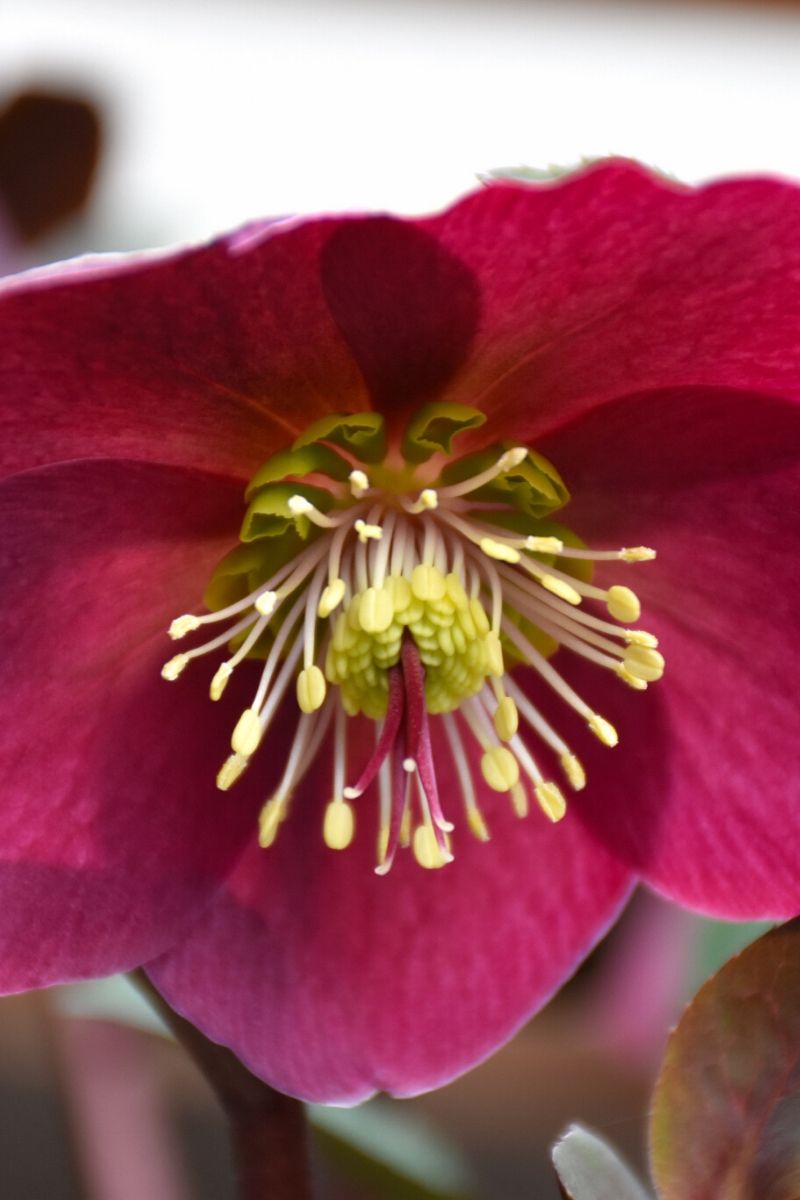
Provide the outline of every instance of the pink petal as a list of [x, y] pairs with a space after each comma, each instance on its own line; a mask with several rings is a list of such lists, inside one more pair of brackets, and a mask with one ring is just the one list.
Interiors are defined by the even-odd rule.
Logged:
[[[439, 776], [449, 815], [457, 821], [454, 863], [432, 873], [421, 870], [407, 852], [399, 854], [388, 876], [374, 875], [376, 803], [372, 793], [357, 802], [359, 825], [354, 845], [342, 853], [326, 850], [321, 838], [322, 811], [330, 789], [330, 764], [322, 763], [294, 797], [292, 811], [272, 849], [263, 852], [252, 842], [220, 894], [186, 940], [147, 969], [168, 1000], [212, 1037], [229, 1045], [256, 1073], [282, 1090], [316, 1101], [354, 1104], [379, 1089], [405, 1096], [442, 1084], [490, 1053], [554, 992], [615, 918], [629, 889], [628, 875], [574, 818], [554, 827], [536, 810], [523, 822], [510, 815], [507, 797], [483, 797], [493, 841], [479, 845], [466, 831], [454, 776]], [[440, 744], [437, 765], [447, 759]]]
[[0, 851], [0, 989], [7, 991], [129, 967], [169, 946], [196, 915], [252, 829], [253, 814], [246, 787], [233, 803], [214, 789], [214, 774], [227, 752], [227, 735], [246, 698], [223, 700], [225, 712], [210, 703], [202, 664], [171, 685], [159, 678], [160, 664], [175, 651], [164, 633], [171, 617], [194, 606], [214, 562], [229, 544], [241, 508], [238, 487], [205, 475], [144, 464], [83, 462], [19, 475], [0, 487], [0, 518], [4, 565], [2, 691], [8, 709], [0, 733], [3, 754], [2, 847]]
[[240, 246], [236, 238], [179, 254], [135, 255], [67, 264], [7, 280], [0, 290], [0, 387], [5, 400], [0, 421], [0, 475], [73, 458], [130, 458], [164, 462], [248, 479], [266, 458], [289, 443], [313, 421], [331, 411], [362, 409], [368, 406], [360, 376], [328, 312], [320, 287], [317, 256], [334, 223], [317, 221], [287, 227], [279, 222], [263, 231], [257, 244]]
[[658, 633], [667, 662], [666, 676], [643, 696], [629, 694], [594, 670], [576, 672], [565, 654], [558, 657], [566, 675], [583, 679], [587, 699], [613, 720], [628, 723], [618, 749], [593, 754], [584, 818], [613, 852], [665, 894], [701, 910], [734, 917], [787, 917], [800, 908], [800, 742], [797, 736], [797, 685], [800, 651], [795, 633], [800, 572], [800, 406], [762, 396], [690, 389], [635, 397], [601, 409], [540, 444], [565, 474], [575, 496], [563, 519], [589, 541], [607, 546], [646, 543], [659, 549], [655, 563], [603, 572], [603, 578], [630, 583], [643, 599], [642, 626]]
[[730, 386], [800, 397], [800, 359], [795, 351], [800, 315], [800, 187], [771, 178], [728, 180], [695, 189], [681, 187], [628, 162], [610, 160], [550, 186], [495, 184], [422, 225], [475, 275], [480, 283], [481, 322], [468, 366], [450, 390], [450, 398], [487, 409], [494, 434], [530, 442], [595, 406], [639, 390], [682, 385]]

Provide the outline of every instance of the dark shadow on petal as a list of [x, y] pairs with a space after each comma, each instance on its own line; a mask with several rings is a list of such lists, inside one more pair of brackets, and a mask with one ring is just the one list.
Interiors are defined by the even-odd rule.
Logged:
[[345, 224], [332, 234], [321, 254], [321, 280], [329, 310], [348, 344], [370, 390], [374, 406], [382, 409], [413, 408], [432, 398], [456, 375], [471, 349], [480, 313], [479, 283], [469, 269], [426, 232], [387, 216]]

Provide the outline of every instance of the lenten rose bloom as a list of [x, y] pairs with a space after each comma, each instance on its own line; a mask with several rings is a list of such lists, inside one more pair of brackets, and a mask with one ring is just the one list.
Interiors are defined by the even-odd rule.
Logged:
[[695, 909], [738, 917], [789, 916], [800, 908], [794, 613], [800, 569], [800, 189], [775, 179], [730, 180], [695, 189], [669, 183], [628, 162], [606, 161], [555, 184], [493, 183], [430, 219], [352, 216], [267, 222], [198, 250], [67, 264], [5, 281], [0, 288], [4, 686], [0, 985], [6, 992], [143, 965], [169, 1002], [275, 1086], [308, 1099], [351, 1103], [381, 1088], [402, 1095], [439, 1085], [490, 1052], [547, 999], [613, 921], [636, 879]]

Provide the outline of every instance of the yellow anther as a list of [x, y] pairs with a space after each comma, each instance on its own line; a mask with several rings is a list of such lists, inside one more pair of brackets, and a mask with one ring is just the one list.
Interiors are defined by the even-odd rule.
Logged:
[[578, 758], [574, 754], [566, 753], [560, 756], [561, 765], [568, 781], [574, 790], [579, 791], [585, 787], [586, 783], [586, 775], [583, 766]]
[[623, 631], [624, 641], [630, 645], [638, 645], [656, 649], [659, 643], [657, 637], [645, 631], [628, 629]]
[[418, 864], [425, 869], [437, 869], [443, 867], [449, 859], [443, 853], [437, 841], [433, 828], [428, 825], [421, 825], [416, 828], [413, 835], [413, 854]]
[[319, 601], [317, 611], [319, 618], [327, 618], [338, 606], [344, 597], [346, 588], [344, 580], [340, 578], [336, 578], [324, 588]]
[[277, 592], [273, 591], [262, 592], [256, 599], [254, 606], [261, 616], [267, 616], [271, 615], [276, 606], [278, 598]]
[[654, 682], [661, 678], [664, 673], [665, 661], [661, 653], [655, 649], [635, 644], [629, 646], [625, 653], [624, 662], [625, 668], [635, 677], [647, 682]]
[[522, 784], [517, 781], [510, 790], [510, 797], [513, 810], [515, 814], [518, 818], [523, 819], [528, 816], [529, 810], [528, 796]]
[[396, 612], [407, 608], [412, 603], [412, 593], [410, 584], [405, 577], [398, 575], [393, 575], [386, 581], [391, 587], [393, 599], [393, 604]]
[[477, 635], [484, 636], [490, 632], [490, 623], [485, 611], [479, 600], [475, 597], [470, 600], [469, 607], [469, 612], [472, 618], [476, 632], [473, 637]]
[[494, 746], [484, 753], [481, 759], [481, 770], [484, 778], [489, 787], [498, 792], [509, 792], [519, 780], [519, 765], [513, 753], [504, 746]]
[[335, 850], [341, 850], [347, 848], [353, 840], [355, 823], [354, 812], [350, 804], [343, 800], [335, 799], [328, 804], [325, 811], [323, 826], [323, 838], [328, 847]]
[[255, 709], [249, 708], [244, 710], [239, 719], [231, 737], [231, 746], [234, 752], [248, 758], [254, 753], [258, 746], [262, 735], [258, 714]]
[[549, 575], [545, 575], [539, 578], [540, 585], [558, 597], [575, 606], [580, 605], [581, 601], [581, 595], [574, 587], [564, 580], [554, 576]]
[[567, 806], [566, 801], [561, 791], [555, 783], [547, 781], [537, 783], [534, 790], [540, 807], [546, 816], [555, 824], [565, 816]]
[[326, 694], [326, 683], [323, 671], [314, 664], [301, 670], [297, 678], [296, 692], [298, 705], [303, 713], [309, 714], [314, 712], [320, 708], [324, 702]]
[[191, 614], [185, 614], [174, 619], [169, 626], [169, 637], [174, 640], [178, 640], [200, 627], [201, 621], [199, 618]]
[[358, 613], [360, 627], [364, 632], [372, 634], [383, 632], [391, 625], [394, 614], [394, 608], [391, 591], [384, 587], [379, 588], [369, 587], [361, 595]]
[[305, 497], [299, 494], [291, 496], [288, 500], [288, 507], [290, 511], [294, 516], [301, 515], [307, 515], [315, 510], [315, 506]]
[[381, 526], [373, 524], [368, 524], [362, 519], [358, 519], [354, 524], [355, 530], [361, 543], [365, 543], [370, 540], [380, 540], [383, 535], [383, 530]]
[[188, 654], [178, 654], [166, 662], [161, 669], [161, 675], [163, 679], [170, 681], [175, 681], [185, 668], [190, 660]]
[[503, 453], [497, 463], [498, 473], [504, 473], [521, 464], [528, 455], [528, 450], [524, 447], [515, 447]]
[[590, 729], [604, 745], [611, 747], [616, 746], [619, 740], [617, 732], [613, 725], [599, 714], [593, 713], [587, 722]]
[[474, 836], [480, 841], [486, 842], [490, 840], [490, 834], [482, 814], [477, 807], [471, 807], [467, 809], [467, 818], [470, 829]]
[[277, 796], [272, 799], [263, 807], [259, 816], [259, 830], [258, 839], [260, 847], [265, 849], [271, 846], [276, 838], [280, 824], [285, 814], [285, 797]]
[[402, 817], [399, 834], [399, 842], [402, 847], [406, 848], [410, 847], [412, 834], [412, 820], [410, 808], [406, 808]]
[[425, 488], [420, 494], [416, 503], [419, 507], [420, 511], [427, 510], [432, 510], [438, 508], [438, 494], [436, 490], [432, 488]]
[[641, 612], [641, 607], [638, 597], [629, 587], [614, 585], [607, 591], [606, 602], [610, 615], [619, 621], [628, 624], [639, 619]]
[[446, 583], [445, 576], [433, 565], [421, 563], [414, 567], [411, 579], [411, 588], [414, 595], [421, 601], [434, 601], [442, 599], [446, 591]]
[[209, 690], [210, 697], [214, 702], [220, 699], [233, 672], [233, 668], [227, 661], [220, 665], [212, 679]]
[[486, 657], [487, 669], [489, 673], [497, 677], [502, 677], [504, 670], [503, 651], [499, 636], [495, 632], [490, 630], [485, 636], [484, 643], [486, 651]]
[[532, 552], [538, 553], [559, 555], [564, 549], [564, 544], [562, 540], [556, 537], [550, 536], [528, 536], [525, 541], [525, 549]]
[[623, 661], [615, 670], [616, 675], [628, 686], [635, 690], [646, 690], [648, 685], [645, 680], [630, 672]]
[[351, 492], [355, 499], [360, 499], [369, 488], [369, 480], [365, 472], [359, 469], [355, 469], [349, 473], [349, 480]]
[[226, 791], [238, 780], [248, 765], [248, 758], [243, 755], [234, 753], [225, 760], [216, 777], [216, 785], [219, 790]]
[[513, 699], [508, 696], [503, 696], [498, 705], [493, 718], [494, 726], [498, 736], [503, 741], [510, 741], [518, 731], [519, 719], [517, 707]]
[[623, 561], [631, 563], [636, 562], [649, 561], [655, 559], [657, 553], [654, 549], [644, 546], [628, 547], [622, 549], [619, 556]]
[[458, 575], [453, 572], [449, 572], [445, 578], [447, 596], [457, 610], [462, 610], [468, 607], [469, 603], [469, 598]]
[[519, 551], [503, 542], [497, 540], [490, 537], [481, 537], [479, 544], [481, 551], [489, 557], [506, 563], [515, 564], [519, 562], [521, 557]]

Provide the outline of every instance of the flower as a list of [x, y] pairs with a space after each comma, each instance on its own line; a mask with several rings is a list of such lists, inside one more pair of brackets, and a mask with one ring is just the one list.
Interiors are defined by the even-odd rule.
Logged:
[[[5, 766], [0, 987], [7, 991], [143, 965], [170, 1002], [272, 1084], [309, 1099], [351, 1103], [380, 1088], [402, 1095], [439, 1085], [490, 1052], [553, 993], [614, 919], [637, 878], [686, 905], [729, 916], [786, 916], [799, 908], [794, 613], [800, 543], [797, 497], [800, 444], [800, 191], [776, 179], [731, 180], [696, 189], [671, 184], [626, 161], [606, 161], [554, 185], [490, 184], [435, 218], [339, 217], [265, 223], [198, 250], [67, 264], [0, 284], [3, 391], [4, 695], [14, 701], [4, 726]], [[453, 631], [461, 581], [483, 611], [442, 656], [473, 655], [436, 684], [434, 613]], [[205, 592], [214, 610], [239, 601], [251, 597], [220, 626], [220, 646], [189, 664]], [[358, 778], [375, 752], [375, 718], [384, 715], [396, 780]], [[363, 645], [354, 659], [343, 629], [338, 665], [325, 648], [346, 612]], [[286, 804], [265, 808], [288, 765], [305, 771]], [[220, 673], [242, 634], [263, 618], [248, 660]], [[288, 662], [286, 693], [259, 748], [263, 713]], [[659, 551], [655, 563], [586, 561], [575, 549], [647, 559], [642, 543]], [[407, 586], [425, 611], [398, 620]], [[287, 638], [258, 694], [272, 642]], [[405, 794], [423, 835], [404, 828]], [[572, 712], [554, 669], [581, 701]], [[300, 704], [307, 741], [294, 742]]]

